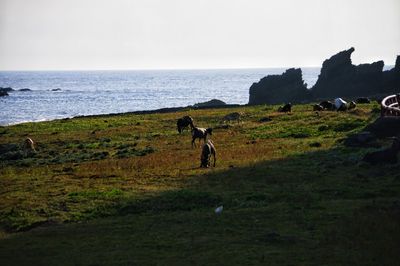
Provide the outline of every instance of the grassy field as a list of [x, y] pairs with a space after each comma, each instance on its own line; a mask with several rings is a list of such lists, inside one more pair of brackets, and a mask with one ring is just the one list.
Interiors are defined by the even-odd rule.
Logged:
[[[350, 134], [358, 132], [378, 116], [377, 105], [365, 104], [350, 112], [322, 112], [317, 115], [309, 105], [296, 105], [291, 114], [276, 112], [277, 106], [250, 106], [227, 109], [187, 110], [176, 113], [87, 117], [36, 123], [29, 123], [0, 128], [0, 265], [350, 265], [398, 265], [400, 241], [400, 164], [371, 166], [361, 162], [362, 155], [376, 148], [348, 148], [343, 146], [343, 139]], [[217, 149], [217, 164], [215, 168], [199, 169], [201, 147], [191, 148], [190, 131], [179, 135], [176, 129], [176, 118], [191, 114], [198, 126], [215, 128], [211, 137]], [[20, 151], [20, 143], [28, 136], [36, 142], [37, 153], [27, 156]], [[239, 110], [245, 114], [242, 122], [223, 125], [220, 120], [225, 114]], [[220, 205], [225, 207], [219, 216], [213, 210]], [[389, 140], [379, 140], [382, 146], [390, 145]], [[267, 122], [259, 122], [264, 117], [272, 118]]]

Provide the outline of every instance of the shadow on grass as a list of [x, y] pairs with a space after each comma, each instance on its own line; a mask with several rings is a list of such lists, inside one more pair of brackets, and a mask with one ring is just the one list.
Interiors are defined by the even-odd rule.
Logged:
[[[152, 234], [156, 234], [158, 238], [138, 240], [135, 246], [139, 251], [141, 243], [153, 246], [161, 245], [165, 236], [166, 245], [158, 248], [179, 257], [181, 247], [184, 254], [192, 252], [193, 247], [199, 248], [199, 254], [206, 254], [213, 245], [201, 242], [189, 241], [189, 249], [182, 248], [179, 241], [186, 243], [188, 236], [198, 239], [202, 237], [220, 244], [220, 238], [231, 248], [228, 253], [222, 254], [232, 256], [227, 261], [242, 265], [249, 262], [242, 258], [236, 261], [233, 259], [243, 255], [243, 248], [252, 247], [258, 255], [247, 254], [254, 264], [263, 264], [267, 253], [275, 258], [272, 264], [277, 264], [302, 260], [309, 264], [347, 264], [351, 261], [356, 264], [391, 264], [397, 262], [397, 249], [400, 245], [400, 217], [399, 213], [400, 175], [397, 165], [370, 166], [359, 162], [366, 150], [347, 148], [337, 148], [329, 150], [317, 151], [291, 156], [285, 159], [259, 162], [245, 167], [236, 167], [223, 171], [213, 169], [204, 174], [188, 178], [182, 189], [164, 192], [147, 198], [138, 199], [119, 197], [111, 203], [97, 206], [77, 215], [73, 221], [92, 220], [95, 230], [102, 230], [94, 219], [102, 217], [115, 217], [118, 221], [115, 226], [126, 227], [125, 223], [138, 219], [142, 221], [128, 230], [136, 230], [145, 234], [143, 227], [152, 224]], [[118, 243], [125, 243], [124, 236], [128, 231], [120, 230], [115, 237], [106, 232], [98, 238], [112, 238]], [[214, 215], [214, 208], [222, 204], [225, 208], [219, 220], [209, 220]], [[13, 231], [12, 224], [7, 225], [3, 223], [3, 227]], [[216, 256], [221, 263], [220, 254], [208, 254], [204, 256]], [[40, 243], [40, 232], [34, 238]], [[2, 240], [0, 246], [5, 246], [8, 240]], [[231, 230], [232, 236], [227, 236], [226, 230]], [[291, 253], [295, 254], [293, 258], [285, 257]], [[215, 230], [211, 231], [207, 226], [213, 226]], [[65, 229], [67, 235], [73, 229]], [[183, 235], [180, 229], [190, 233]]]

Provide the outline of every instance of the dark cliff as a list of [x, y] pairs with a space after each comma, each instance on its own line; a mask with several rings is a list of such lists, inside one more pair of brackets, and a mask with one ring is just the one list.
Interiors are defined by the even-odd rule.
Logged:
[[270, 75], [263, 78], [258, 82], [253, 84], [250, 88], [249, 104], [272, 104], [288, 102], [298, 102], [307, 101], [310, 97], [309, 92], [302, 78], [302, 73], [301, 69], [292, 68], [287, 70], [281, 75]]
[[355, 97], [383, 93], [383, 71], [384, 62], [382, 61], [375, 62], [371, 64], [363, 64], [356, 66], [352, 64], [351, 55], [354, 51], [354, 47], [348, 50], [342, 51], [323, 62], [320, 75], [316, 83], [312, 89], [313, 97], [318, 98], [347, 97]]
[[397, 56], [395, 67], [393, 69], [386, 71], [383, 72], [383, 85], [382, 85], [384, 93], [399, 93], [400, 91], [400, 56]]
[[400, 92], [400, 56], [397, 57], [395, 67], [387, 71], [383, 71], [384, 61], [379, 61], [369, 64], [352, 65], [351, 54], [355, 51], [354, 47], [349, 49], [339, 52], [323, 62], [320, 74], [316, 83], [311, 89], [307, 89], [302, 78], [302, 73], [301, 69], [289, 69], [281, 75], [270, 75], [263, 78], [257, 83], [254, 83], [250, 88], [250, 95], [249, 104], [272, 104], [288, 102], [294, 103], [299, 102], [315, 101], [321, 99], [330, 99], [339, 97], [343, 97], [352, 99], [364, 96], [380, 96], [392, 94]]

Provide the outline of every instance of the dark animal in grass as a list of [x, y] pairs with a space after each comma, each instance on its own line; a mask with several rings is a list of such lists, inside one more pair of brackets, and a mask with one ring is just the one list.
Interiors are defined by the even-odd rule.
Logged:
[[353, 101], [351, 101], [351, 102], [347, 104], [347, 109], [349, 110], [357, 108], [356, 107], [356, 103]]
[[234, 121], [236, 120], [239, 124], [242, 114], [243, 113], [238, 112], [235, 112], [228, 114], [223, 117], [222, 121], [223, 123], [227, 122]]
[[332, 102], [328, 101], [323, 101], [318, 104], [323, 107], [324, 110], [335, 110], [335, 106]]
[[192, 147], [197, 146], [195, 145], [195, 141], [198, 137], [200, 144], [201, 139], [205, 140], [204, 141], [204, 143], [206, 143], [207, 135], [212, 135], [212, 128], [203, 128], [193, 127], [192, 130]]
[[30, 138], [26, 138], [22, 144], [22, 149], [25, 156], [26, 156], [32, 153], [36, 152], [35, 145], [34, 141]]
[[192, 130], [194, 126], [193, 124], [193, 120], [192, 117], [188, 116], [184, 116], [184, 117], [178, 119], [177, 122], [177, 129], [179, 133], [182, 133], [185, 128], [189, 128], [187, 127], [190, 126]]
[[205, 143], [202, 149], [202, 151], [200, 161], [200, 167], [208, 168], [210, 166], [211, 156], [215, 157], [214, 158], [214, 162], [213, 166], [215, 167], [216, 163], [216, 150], [214, 145], [211, 140], [208, 140], [207, 143]]
[[371, 102], [369, 98], [365, 97], [361, 97], [356, 99], [356, 103], [361, 104], [367, 104]]
[[362, 160], [368, 163], [372, 164], [389, 163], [393, 164], [397, 163], [398, 160], [397, 155], [400, 150], [400, 140], [397, 138], [395, 138], [392, 143], [391, 147], [384, 150], [367, 153]]
[[323, 111], [324, 109], [321, 105], [317, 104], [316, 104], [314, 105], [313, 106], [313, 111]]
[[292, 104], [290, 103], [285, 104], [284, 106], [280, 106], [278, 109], [278, 112], [283, 112], [288, 113], [286, 112], [291, 112]]
[[340, 107], [336, 110], [339, 111], [347, 111], [353, 109], [357, 108], [356, 107], [356, 103], [353, 101], [349, 102], [350, 103], [345, 102], [344, 104], [340, 105]]

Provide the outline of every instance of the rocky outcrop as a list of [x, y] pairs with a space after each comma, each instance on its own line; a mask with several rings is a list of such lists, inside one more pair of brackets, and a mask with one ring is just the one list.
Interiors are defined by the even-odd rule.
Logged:
[[340, 97], [355, 99], [362, 96], [367, 96], [379, 99], [389, 94], [400, 93], [400, 56], [397, 57], [396, 64], [394, 68], [388, 71], [383, 71], [384, 61], [379, 61], [369, 64], [352, 65], [351, 54], [356, 50], [353, 48], [339, 52], [323, 62], [320, 74], [316, 83], [311, 89], [307, 89], [302, 79], [302, 74], [301, 69], [289, 69], [281, 75], [270, 75], [263, 78], [257, 83], [254, 83], [250, 88], [250, 95], [249, 104], [274, 104], [279, 103], [316, 101], [322, 99], [330, 99]]
[[310, 93], [305, 84], [302, 78], [302, 73], [301, 69], [290, 68], [286, 70], [283, 74], [279, 75], [270, 75], [263, 78], [257, 83], [253, 83], [253, 84], [250, 88], [249, 104], [273, 104], [289, 102], [295, 103], [310, 100]]
[[316, 83], [312, 89], [313, 96], [318, 99], [321, 98], [348, 97], [354, 97], [366, 95], [370, 95], [383, 93], [383, 71], [384, 61], [378, 61], [371, 64], [362, 64], [357, 66], [352, 64], [351, 55], [355, 50], [353, 47], [349, 49], [341, 52], [324, 61], [321, 70], [321, 72]]
[[15, 90], [10, 87], [0, 87], [0, 91], [10, 92]]
[[9, 87], [3, 88], [4, 87], [0, 87], [0, 97], [8, 96], [9, 95], [8, 92], [13, 91], [13, 89]]
[[226, 103], [220, 100], [216, 99], [212, 99], [212, 100], [205, 102], [201, 103], [197, 103], [192, 106], [196, 108], [207, 107], [213, 107], [226, 105]]
[[28, 88], [24, 88], [19, 90], [19, 91], [23, 92], [30, 91], [32, 90]]
[[386, 71], [383, 72], [383, 90], [386, 94], [391, 93], [398, 93], [400, 90], [400, 56], [397, 56], [395, 66], [393, 69]]

